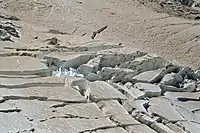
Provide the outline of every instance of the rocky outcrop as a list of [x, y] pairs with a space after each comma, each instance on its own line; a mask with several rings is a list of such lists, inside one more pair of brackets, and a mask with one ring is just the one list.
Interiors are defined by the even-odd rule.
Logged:
[[181, 66], [160, 57], [136, 51], [129, 53], [118, 52], [116, 55], [117, 49], [107, 49], [103, 51], [96, 51], [96, 44], [94, 47], [90, 45], [90, 50], [95, 50], [92, 52], [64, 52], [66, 53], [55, 52], [47, 53], [42, 59], [24, 56], [8, 56], [4, 53], [0, 59], [0, 115], [2, 119], [0, 121], [0, 130], [7, 132], [44, 132], [61, 133], [65, 132], [76, 133], [102, 133], [106, 132], [115, 133], [126, 133], [131, 132], [144, 133], [176, 133], [174, 132], [186, 133], [190, 131], [195, 133], [199, 131], [200, 124], [199, 105], [199, 72], [192, 70], [188, 67]]

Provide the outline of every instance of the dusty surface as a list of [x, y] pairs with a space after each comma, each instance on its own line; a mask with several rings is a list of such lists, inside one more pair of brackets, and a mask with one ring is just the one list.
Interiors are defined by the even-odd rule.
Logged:
[[[0, 4], [2, 12], [6, 14], [9, 13], [18, 17], [21, 21], [13, 22], [17, 25], [21, 26], [21, 38], [16, 40], [15, 43], [11, 43], [5, 42], [1, 44], [1, 46], [12, 47], [19, 47], [24, 46], [28, 47], [43, 46], [45, 40], [55, 36], [59, 39], [61, 44], [68, 46], [72, 46], [86, 42], [91, 41], [92, 33], [107, 24], [108, 28], [96, 36], [94, 40], [112, 41], [121, 43], [153, 53], [158, 54], [169, 59], [175, 59], [187, 65], [195, 67], [199, 67], [199, 38], [199, 20], [187, 20], [180, 17], [178, 18], [165, 13], [158, 13], [153, 10], [154, 8], [161, 12], [161, 6], [144, 1], [118, 0], [95, 0], [91, 1], [85, 0], [78, 1], [62, 0], [17, 0], [3, 0]], [[170, 13], [176, 13], [180, 16], [194, 16], [199, 17], [198, 12], [194, 13], [190, 13], [188, 10], [176, 9]], [[145, 7], [142, 3], [149, 5], [153, 5], [153, 9]], [[54, 31], [59, 29], [60, 33]], [[50, 29], [51, 33], [47, 33]], [[164, 11], [169, 10], [164, 8]], [[36, 37], [39, 39], [34, 39]], [[184, 13], [185, 11], [189, 12]]]

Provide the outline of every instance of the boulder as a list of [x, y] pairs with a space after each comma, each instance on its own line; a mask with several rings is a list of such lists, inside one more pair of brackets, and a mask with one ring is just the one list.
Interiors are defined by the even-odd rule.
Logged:
[[112, 83], [110, 82], [111, 85], [116, 89], [126, 96], [127, 96], [127, 98], [132, 100], [136, 99], [140, 99], [144, 98], [145, 94], [145, 93], [136, 88], [131, 87], [127, 88], [126, 86], [118, 85], [120, 84]]
[[88, 81], [94, 82], [93, 81], [101, 80], [101, 77], [98, 75], [94, 73], [91, 73], [89, 74], [85, 77]]
[[170, 73], [175, 72], [175, 73], [179, 71], [181, 69], [181, 65], [175, 61], [169, 61], [169, 62], [165, 67], [165, 71], [166, 73]]
[[126, 68], [138, 71], [141, 73], [142, 72], [153, 70], [159, 69], [165, 67], [165, 66], [168, 61], [160, 57], [153, 55], [144, 55], [146, 56], [139, 57], [132, 61], [130, 61], [123, 63], [120, 65], [118, 66], [121, 68]]
[[158, 119], [159, 120], [161, 119], [158, 117], [153, 117], [148, 114], [139, 113], [134, 111], [132, 113], [133, 118], [134, 117], [139, 121], [144, 124], [148, 125], [149, 126], [154, 123], [157, 123]]
[[180, 112], [177, 112], [175, 108], [171, 105], [170, 101], [164, 98], [158, 97], [160, 98], [151, 98], [149, 101], [149, 105], [150, 105], [148, 109], [148, 112], [154, 114], [158, 115], [156, 116], [160, 116], [160, 117], [165, 119], [171, 122], [175, 122], [181, 120], [186, 120], [178, 113]]
[[138, 72], [133, 70], [127, 69], [123, 69], [120, 71], [115, 73], [113, 77], [111, 78], [113, 82], [122, 82], [123, 83], [130, 82], [135, 75], [137, 75]]
[[118, 101], [114, 100], [109, 100], [105, 101], [101, 101], [96, 104], [102, 109], [102, 111], [106, 116], [111, 115], [110, 119], [115, 122], [120, 126], [127, 125], [139, 124], [139, 122], [129, 115], [129, 114]]
[[166, 74], [163, 78], [160, 83], [162, 84], [174, 86], [178, 87], [181, 82], [182, 84], [183, 80], [183, 78], [178, 74], [173, 73], [169, 74]]
[[136, 88], [129, 84], [131, 83], [128, 82], [123, 86], [127, 88], [132, 96], [134, 96], [134, 99], [140, 99], [145, 97], [145, 93], [142, 91]]
[[150, 97], [156, 97], [161, 95], [161, 88], [157, 85], [152, 84], [148, 83], [137, 83], [133, 86], [136, 88], [137, 88], [142, 91], [145, 92], [145, 96]]
[[133, 83], [138, 82], [143, 82], [152, 83], [156, 83], [160, 81], [164, 76], [165, 74], [163, 70], [161, 69], [157, 70], [147, 71], [146, 72], [140, 73], [141, 74], [135, 76], [132, 78], [132, 82], [135, 82]]
[[190, 99], [192, 99], [196, 101], [199, 100], [200, 92], [167, 92], [164, 94], [164, 98], [165, 97], [171, 100], [175, 100], [186, 101]]
[[187, 90], [187, 92], [191, 92], [195, 91], [197, 87], [197, 83], [194, 81], [190, 83], [185, 83], [183, 87], [183, 89], [186, 93]]
[[87, 90], [89, 87], [90, 91], [90, 97], [92, 101], [106, 100], [109, 99], [116, 99], [120, 100], [120, 99], [122, 100], [127, 99], [126, 96], [121, 93], [109, 84], [105, 82], [101, 81], [97, 81], [89, 83], [88, 84], [86, 87]]
[[160, 89], [161, 87], [162, 93], [165, 93], [166, 91], [175, 92], [182, 92], [187, 91], [183, 89], [185, 88], [178, 88], [174, 86], [162, 84], [159, 84]]
[[179, 103], [175, 102], [174, 105], [175, 108], [179, 114], [183, 117], [185, 117], [183, 118], [187, 121], [190, 121], [198, 123], [200, 123], [200, 115], [195, 113], [194, 113], [188, 109], [183, 106], [180, 106]]
[[191, 80], [185, 79], [184, 82], [179, 86], [181, 87], [176, 87], [171, 85], [159, 84], [160, 88], [161, 88], [163, 93], [167, 91], [176, 92], [191, 92], [196, 91], [197, 87], [197, 82], [193, 80]]
[[94, 67], [92, 65], [86, 64], [82, 64], [84, 65], [80, 65], [77, 70], [78, 70], [78, 72], [84, 75], [85, 76], [86, 76], [94, 71]]
[[97, 72], [99, 68], [99, 64], [102, 56], [98, 56], [94, 58], [89, 60], [87, 64], [83, 64], [78, 67], [78, 71], [85, 76], [86, 76], [91, 73], [96, 73]]
[[139, 111], [137, 112], [147, 113], [147, 110], [145, 109], [145, 105], [149, 103], [148, 102], [147, 100], [127, 100], [122, 103], [124, 104], [122, 104], [125, 109], [130, 113], [134, 110]]
[[135, 58], [140, 57], [146, 55], [146, 53], [139, 51], [134, 51], [136, 52], [132, 52], [127, 54], [124, 52], [123, 52], [119, 54], [105, 54], [103, 55], [101, 60], [100, 63], [99, 67], [101, 68], [106, 67], [114, 67], [129, 61], [133, 61]]
[[137, 72], [136, 71], [124, 68], [117, 68], [105, 67], [98, 73], [99, 77], [100, 75], [103, 81], [108, 80], [112, 78], [113, 81], [116, 82], [122, 81], [125, 82], [130, 81], [133, 76], [137, 75]]
[[97, 105], [102, 111], [106, 116], [109, 115], [121, 115], [121, 114], [125, 115], [129, 115], [129, 114], [125, 108], [116, 100], [103, 100], [98, 102], [97, 101]]
[[183, 67], [183, 69], [182, 67], [178, 73], [179, 75], [186, 79], [191, 79], [196, 80], [197, 78], [197, 77], [194, 71], [189, 67]]
[[92, 58], [95, 56], [92, 54], [88, 54], [72, 53], [65, 53], [57, 52], [53, 52], [47, 55], [45, 55], [44, 59], [46, 60], [46, 64], [49, 66], [55, 65], [55, 66], [59, 68], [59, 67], [63, 69], [67, 69], [70, 68], [70, 67], [75, 69], [79, 67], [80, 65], [85, 64]]
[[188, 111], [195, 113], [193, 114], [200, 113], [197, 111], [200, 111], [200, 106], [199, 101], [195, 101], [195, 99], [193, 100], [189, 100], [184, 102], [180, 101], [173, 101], [173, 104], [178, 106], [181, 107], [185, 108], [186, 110], [190, 110]]

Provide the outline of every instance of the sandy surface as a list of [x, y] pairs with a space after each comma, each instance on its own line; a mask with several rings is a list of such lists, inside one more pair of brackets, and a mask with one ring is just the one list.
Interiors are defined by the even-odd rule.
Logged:
[[[106, 25], [108, 26], [108, 28], [96, 36], [94, 40], [112, 41], [113, 42], [122, 43], [125, 45], [130, 45], [141, 50], [160, 55], [171, 60], [177, 60], [186, 65], [192, 66], [197, 69], [200, 65], [199, 58], [200, 45], [199, 41], [200, 33], [200, 29], [199, 20], [186, 19], [182, 17], [171, 16], [166, 13], [159, 13], [149, 7], [145, 6], [138, 1], [134, 0], [77, 0], [32, 0], [4, 0], [0, 2], [1, 13], [8, 13], [18, 17], [21, 21], [13, 22], [17, 25], [21, 26], [20, 33], [21, 31], [21, 39], [14, 39], [15, 43], [9, 42], [1, 42], [1, 50], [3, 47], [35, 47], [42, 46], [45, 44], [44, 40], [56, 36], [63, 45], [70, 46], [79, 45], [85, 42], [92, 41], [91, 36], [93, 32]], [[57, 34], [47, 33], [48, 31], [54, 29], [67, 34]], [[38, 39], [34, 39], [37, 35]]]

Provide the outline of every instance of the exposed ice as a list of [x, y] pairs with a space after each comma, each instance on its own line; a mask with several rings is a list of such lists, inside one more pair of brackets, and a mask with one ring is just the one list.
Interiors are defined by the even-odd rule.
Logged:
[[79, 73], [78, 70], [70, 67], [69, 70], [66, 69], [62, 69], [61, 66], [58, 70], [54, 71], [53, 71], [52, 75], [55, 76], [67, 76], [80, 77], [84, 77], [84, 75]]

